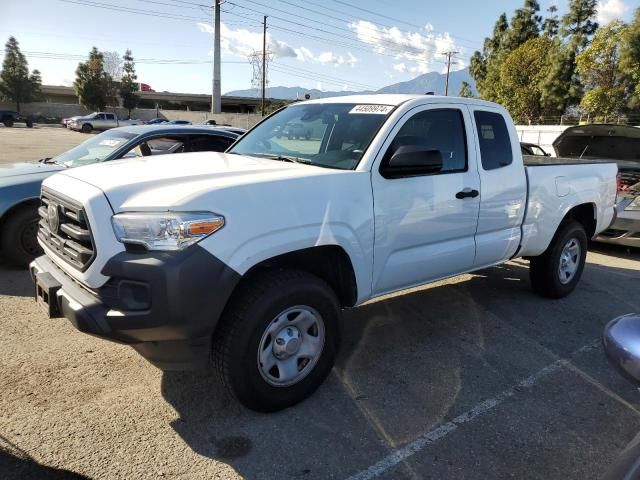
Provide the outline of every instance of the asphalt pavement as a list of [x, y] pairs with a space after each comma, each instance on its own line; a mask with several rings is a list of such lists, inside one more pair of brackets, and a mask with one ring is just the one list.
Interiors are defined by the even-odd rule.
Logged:
[[595, 246], [577, 290], [568, 298], [553, 301], [535, 296], [529, 289], [527, 262], [522, 260], [377, 300], [345, 313], [342, 352], [330, 377], [312, 398], [292, 408], [269, 416], [248, 411], [229, 398], [210, 371], [162, 373], [135, 354], [132, 349], [81, 334], [65, 320], [49, 320], [35, 307], [28, 273], [0, 266], [0, 478], [110, 478], [385, 479], [598, 479], [640, 428], [640, 394], [607, 364], [600, 343], [602, 328], [611, 317], [640, 310], [640, 252], [609, 246]]

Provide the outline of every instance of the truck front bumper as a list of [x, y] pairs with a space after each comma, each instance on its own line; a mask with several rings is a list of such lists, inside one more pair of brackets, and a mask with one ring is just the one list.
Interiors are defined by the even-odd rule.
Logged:
[[623, 210], [617, 212], [617, 216], [609, 228], [596, 237], [597, 241], [602, 242], [640, 248], [640, 211], [635, 211]]
[[31, 263], [30, 270], [35, 284], [36, 298], [51, 318], [65, 317], [80, 331], [112, 341], [130, 345], [151, 363], [164, 370], [176, 370], [193, 369], [205, 365], [209, 357], [212, 335], [229, 296], [240, 279], [240, 275], [197, 245], [180, 252], [119, 253], [107, 262], [101, 273], [111, 278], [98, 290], [90, 290], [74, 280], [45, 255]]

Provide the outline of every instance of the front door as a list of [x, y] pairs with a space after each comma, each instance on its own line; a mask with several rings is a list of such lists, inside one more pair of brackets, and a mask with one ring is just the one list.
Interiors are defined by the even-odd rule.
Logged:
[[[468, 111], [463, 105], [441, 104], [420, 107], [408, 112], [398, 123], [385, 143], [372, 171], [375, 219], [374, 270], [372, 290], [377, 295], [413, 286], [467, 271], [474, 265], [475, 239], [480, 200], [480, 181], [478, 173], [475, 148], [468, 148], [475, 144]], [[439, 151], [444, 162], [440, 172], [425, 175], [387, 178], [382, 174], [395, 149], [403, 145], [419, 146]]]

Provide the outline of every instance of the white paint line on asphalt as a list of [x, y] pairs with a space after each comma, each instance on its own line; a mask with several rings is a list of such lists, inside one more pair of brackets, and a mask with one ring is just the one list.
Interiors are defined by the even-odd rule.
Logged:
[[[552, 363], [506, 390], [491, 398], [482, 402], [466, 412], [422, 435], [412, 442], [401, 448], [397, 449], [383, 459], [364, 470], [352, 476], [347, 480], [368, 480], [376, 477], [428, 446], [437, 442], [466, 423], [491, 410], [516, 394], [518, 390], [530, 388], [543, 378], [559, 370], [571, 362], [567, 359], [561, 359]], [[578, 349], [572, 353], [571, 357], [597, 348], [600, 344], [600, 339]]]

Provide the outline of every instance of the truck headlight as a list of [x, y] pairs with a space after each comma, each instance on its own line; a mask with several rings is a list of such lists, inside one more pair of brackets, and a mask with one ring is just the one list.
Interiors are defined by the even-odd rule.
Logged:
[[183, 249], [199, 241], [223, 227], [226, 221], [223, 216], [209, 212], [170, 212], [148, 213], [125, 213], [117, 214], [112, 217], [112, 224], [117, 240], [123, 243], [143, 245], [149, 250], [174, 251]]
[[633, 201], [626, 206], [625, 210], [638, 211], [640, 211], [640, 196], [637, 196]]

